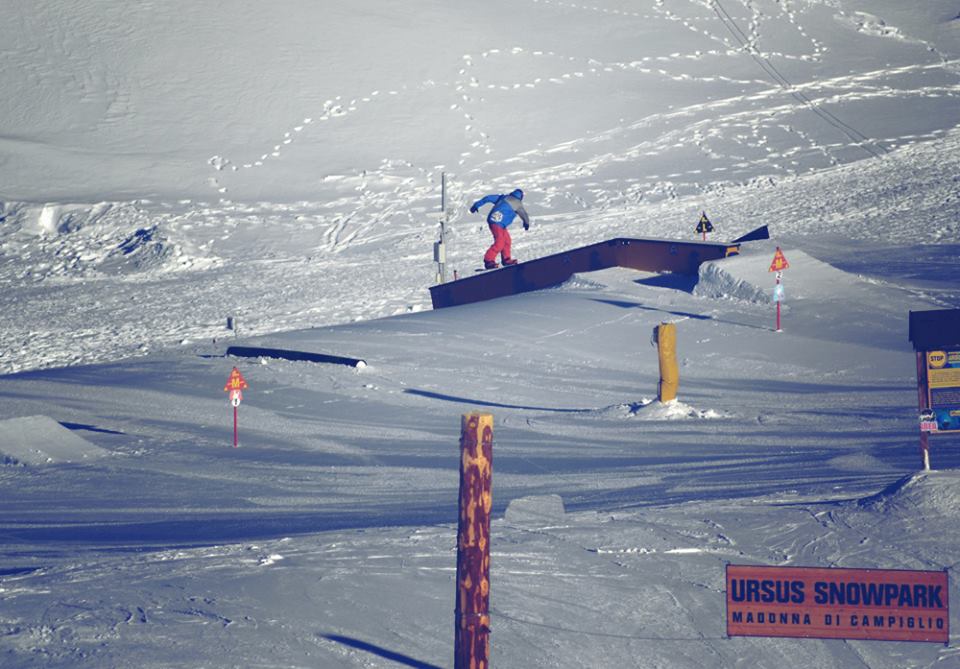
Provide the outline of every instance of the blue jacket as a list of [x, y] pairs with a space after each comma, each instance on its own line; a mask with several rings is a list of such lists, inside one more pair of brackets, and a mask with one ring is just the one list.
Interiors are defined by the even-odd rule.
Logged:
[[470, 209], [474, 214], [482, 205], [489, 204], [494, 205], [487, 217], [487, 223], [506, 228], [519, 216], [526, 226], [529, 227], [529, 217], [521, 202], [523, 195], [522, 191], [518, 189], [508, 194], [491, 194], [484, 197], [473, 204]]

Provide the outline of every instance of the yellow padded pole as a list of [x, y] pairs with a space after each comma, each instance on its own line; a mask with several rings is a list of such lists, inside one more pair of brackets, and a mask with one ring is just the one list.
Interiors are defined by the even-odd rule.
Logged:
[[658, 397], [661, 402], [668, 402], [676, 400], [679, 381], [679, 373], [676, 352], [676, 325], [672, 323], [661, 323], [657, 329], [657, 342], [659, 361], [660, 379], [658, 389]]

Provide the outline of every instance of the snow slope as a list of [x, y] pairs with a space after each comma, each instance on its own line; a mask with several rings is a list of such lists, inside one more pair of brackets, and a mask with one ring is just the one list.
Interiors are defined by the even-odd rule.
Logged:
[[[459, 418], [467, 410], [495, 414], [491, 663], [511, 667], [960, 666], [955, 639], [948, 645], [725, 637], [723, 571], [725, 563], [953, 570], [958, 553], [956, 448], [934, 441], [934, 472], [918, 474], [914, 355], [906, 339], [909, 310], [959, 307], [960, 27], [955, 3], [944, 0], [648, 0], [641, 2], [404, 3], [112, 2], [41, 0], [0, 5], [0, 426], [0, 663], [5, 667], [326, 667], [451, 666]], [[744, 245], [741, 256], [703, 266], [697, 278], [613, 270], [579, 276], [554, 289], [434, 312], [429, 309], [433, 243], [438, 233], [441, 173], [447, 175], [448, 266], [470, 273], [489, 242], [485, 223], [466, 208], [483, 193], [522, 186], [534, 227], [514, 234], [516, 255], [523, 260], [614, 237], [690, 238], [702, 210], [725, 241], [768, 223], [775, 239]], [[664, 320], [678, 323], [681, 401], [669, 408], [656, 403], [657, 359], [649, 335]], [[224, 357], [233, 343], [364, 358], [366, 368]], [[782, 333], [774, 333], [770, 261], [778, 244], [788, 257]], [[239, 412], [240, 448], [232, 449], [232, 413], [221, 387], [235, 364], [251, 383]], [[26, 455], [58, 446], [55, 462]]]
[[[849, 335], [861, 329], [883, 332], [888, 314], [880, 310], [839, 338], [785, 314], [785, 333], [772, 332], [770, 304], [686, 293], [656, 275], [611, 270], [578, 277], [559, 289], [439, 311], [239, 341], [245, 344], [364, 357], [367, 368], [223, 357], [206, 347], [109, 364], [29, 372], [3, 377], [3, 411], [26, 415], [42, 405], [113, 456], [81, 468], [6, 468], [0, 530], [5, 538], [3, 638], [10, 666], [94, 666], [112, 665], [377, 666], [449, 666], [459, 414], [472, 410], [491, 411], [496, 419], [494, 468], [493, 661], [505, 666], [627, 666], [697, 666], [772, 665], [802, 661], [823, 667], [929, 665], [954, 659], [953, 650], [931, 645], [724, 638], [723, 569], [724, 562], [940, 569], [956, 561], [955, 519], [950, 502], [960, 483], [950, 472], [908, 479], [917, 466], [912, 354], [906, 345], [866, 344]], [[653, 326], [665, 320], [678, 323], [683, 416], [656, 410], [657, 357], [648, 342]], [[231, 418], [221, 385], [235, 364], [251, 384], [239, 411], [241, 448], [231, 449]], [[826, 316], [841, 317], [862, 281], [834, 269], [839, 298], [807, 297]], [[887, 287], [883, 296], [903, 314], [915, 297]], [[936, 450], [935, 465], [957, 466], [954, 452]], [[491, 348], [505, 322], [512, 323], [509, 344]]]
[[[603, 3], [406, 3], [402, 9], [367, 1], [347, 8], [293, 0], [266, 9], [258, 2], [126, 4], [76, 1], [11, 4], [0, 27], [6, 67], [1, 69], [4, 168], [0, 185], [0, 282], [22, 288], [0, 296], [7, 323], [0, 334], [0, 369], [7, 371], [110, 359], [219, 334], [228, 315], [248, 332], [265, 332], [389, 315], [426, 307], [443, 172], [447, 174], [450, 266], [466, 273], [474, 267], [490, 233], [465, 207], [481, 193], [523, 185], [536, 226], [518, 240], [518, 256], [534, 257], [614, 236], [687, 237], [703, 209], [728, 240], [765, 221], [781, 236], [823, 237], [827, 233], [889, 245], [925, 245], [956, 240], [958, 38], [952, 3], [939, 0], [905, 12], [895, 3], [791, 1]], [[152, 305], [135, 298], [148, 288]]]
[[532, 189], [554, 188], [539, 199], [554, 209], [637, 201], [643, 191], [689, 192], [714, 182], [789, 175], [885, 153], [894, 147], [940, 136], [956, 123], [956, 31], [949, 1], [939, 0], [904, 13], [895, 2], [774, 1], [605, 3], [592, 6], [546, 0], [521, 3], [445, 3], [425, 0], [395, 8], [370, 0], [346, 7], [294, 0], [268, 7], [252, 0], [223, 3], [142, 3], [133, 10], [123, 3], [43, 1], [8, 7], [1, 37], [5, 47], [4, 91], [4, 149], [18, 169], [6, 175], [3, 191], [13, 200], [163, 198], [228, 198], [243, 201], [330, 200], [333, 192], [347, 197], [358, 182], [375, 192], [401, 186], [408, 204], [427, 187], [439, 164], [459, 173], [466, 186], [521, 176]]

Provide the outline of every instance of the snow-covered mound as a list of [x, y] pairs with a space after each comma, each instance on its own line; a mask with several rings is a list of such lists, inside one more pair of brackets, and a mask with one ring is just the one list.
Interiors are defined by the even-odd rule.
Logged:
[[28, 416], [0, 421], [0, 456], [5, 464], [43, 465], [61, 463], [74, 463], [96, 459], [109, 455], [108, 451], [78, 436], [55, 420], [46, 416]]
[[928, 472], [903, 477], [881, 492], [860, 502], [861, 508], [895, 519], [909, 519], [920, 520], [924, 518], [954, 518], [960, 505], [960, 474], [956, 470], [942, 472]]
[[713, 419], [728, 417], [726, 413], [712, 409], [701, 410], [679, 400], [663, 402], [646, 398], [637, 403], [620, 404], [602, 409], [597, 414], [607, 417], [617, 417], [647, 421], [663, 421]]
[[758, 259], [754, 257], [750, 258], [741, 255], [718, 261], [711, 261], [702, 264], [699, 269], [697, 284], [694, 288], [694, 295], [712, 298], [727, 298], [756, 303], [765, 303], [770, 301], [772, 292], [764, 283], [770, 283], [760, 272]]
[[[697, 284], [694, 289], [694, 295], [712, 298], [727, 298], [762, 304], [774, 302], [775, 274], [769, 270], [776, 248], [775, 244], [768, 242], [757, 243], [751, 242], [743, 245], [740, 255], [716, 261], [705, 262], [701, 265]], [[794, 248], [783, 248], [783, 252], [789, 263], [789, 268], [783, 271], [784, 301], [835, 296], [841, 291], [847, 292], [854, 291], [863, 286], [861, 280], [811, 256], [802, 250]]]
[[209, 268], [218, 264], [218, 258], [201, 248], [194, 248], [188, 240], [174, 241], [176, 231], [166, 224], [166, 219], [147, 212], [140, 202], [101, 202], [93, 204], [46, 204], [0, 203], [0, 221], [6, 234], [0, 248], [11, 260], [8, 271], [37, 282], [48, 279], [116, 275], [126, 277], [180, 270]]
[[504, 518], [507, 523], [517, 526], [539, 526], [554, 525], [562, 522], [565, 516], [565, 509], [561, 495], [551, 494], [553, 495], [528, 496], [515, 499], [509, 503], [504, 513]]
[[574, 273], [571, 277], [551, 290], [599, 291], [605, 288], [604, 284], [598, 281], [592, 273]]

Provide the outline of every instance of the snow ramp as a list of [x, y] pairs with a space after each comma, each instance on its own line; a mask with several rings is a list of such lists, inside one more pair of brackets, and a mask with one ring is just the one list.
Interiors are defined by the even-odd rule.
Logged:
[[27, 416], [0, 421], [0, 458], [4, 464], [41, 465], [59, 463], [74, 463], [98, 458], [107, 455], [108, 451], [93, 444], [78, 436], [56, 421], [46, 416]]
[[672, 272], [696, 275], [702, 263], [739, 254], [740, 242], [718, 243], [656, 239], [617, 238], [606, 241], [445, 283], [430, 287], [433, 308], [437, 309], [465, 304], [553, 287], [571, 278], [574, 274], [618, 267], [654, 272]]

